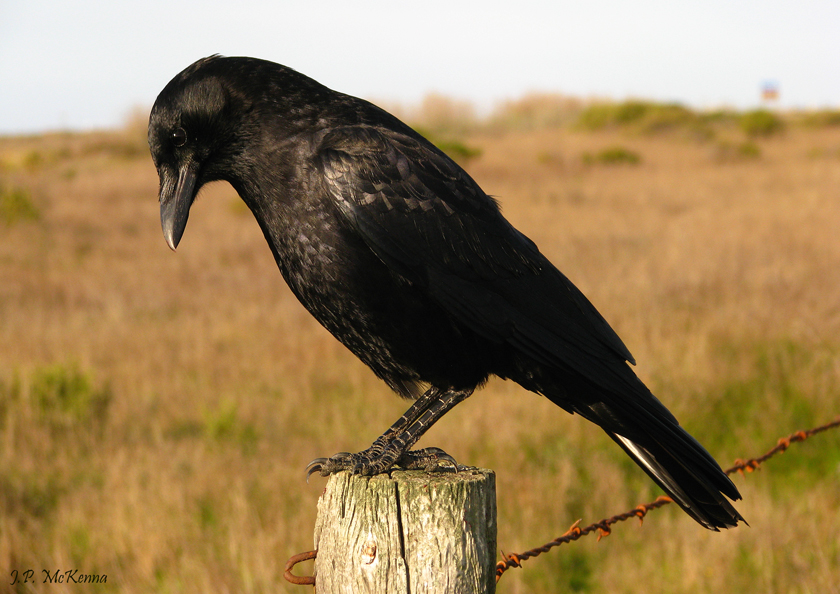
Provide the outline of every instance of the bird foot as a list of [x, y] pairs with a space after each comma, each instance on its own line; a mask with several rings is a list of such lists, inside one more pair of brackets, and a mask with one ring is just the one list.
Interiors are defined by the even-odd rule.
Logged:
[[311, 461], [306, 467], [307, 481], [312, 474], [318, 473], [322, 476], [327, 476], [342, 471], [368, 476], [385, 473], [395, 466], [407, 470], [424, 470], [429, 472], [442, 471], [457, 471], [465, 467], [458, 464], [455, 459], [440, 448], [432, 447], [423, 449], [400, 452], [395, 448], [381, 447], [381, 444], [374, 443], [372, 447], [361, 452], [353, 454], [346, 452], [340, 452], [329, 458], [317, 458]]

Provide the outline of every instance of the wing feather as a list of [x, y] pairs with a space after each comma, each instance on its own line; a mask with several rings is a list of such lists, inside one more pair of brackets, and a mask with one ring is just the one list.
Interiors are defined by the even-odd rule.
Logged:
[[365, 127], [350, 127], [334, 130], [323, 139], [318, 155], [317, 167], [340, 213], [385, 264], [408, 280], [424, 286], [432, 298], [478, 334], [497, 342], [506, 341], [518, 346], [540, 363], [555, 367], [573, 365], [579, 358], [602, 358], [614, 363], [616, 356], [634, 363], [629, 350], [584, 295], [538, 251], [538, 247], [503, 218], [497, 205], [458, 165], [422, 139], [387, 130]]

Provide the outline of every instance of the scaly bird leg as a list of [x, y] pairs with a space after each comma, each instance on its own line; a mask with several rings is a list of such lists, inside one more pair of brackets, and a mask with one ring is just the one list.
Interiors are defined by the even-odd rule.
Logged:
[[458, 467], [454, 459], [439, 448], [429, 448], [413, 451], [408, 451], [432, 425], [456, 405], [468, 397], [473, 391], [442, 390], [432, 387], [417, 400], [412, 405], [400, 419], [396, 422], [366, 450], [353, 454], [342, 452], [328, 458], [317, 458], [307, 465], [307, 478], [316, 471], [325, 476], [348, 469], [352, 474], [373, 475], [385, 472], [395, 465], [410, 469], [436, 470], [443, 460], [451, 466]]

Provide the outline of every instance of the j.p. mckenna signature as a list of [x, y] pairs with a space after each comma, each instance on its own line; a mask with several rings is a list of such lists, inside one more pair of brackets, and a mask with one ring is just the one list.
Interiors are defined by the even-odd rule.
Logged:
[[[107, 583], [107, 575], [103, 574], [90, 574], [80, 573], [79, 569], [67, 570], [63, 570], [57, 569], [53, 572], [46, 569], [42, 569], [43, 577], [42, 583], [62, 584], [73, 583], [83, 584], [87, 583], [91, 584], [96, 583]], [[27, 569], [21, 572], [17, 570], [12, 570], [10, 575], [12, 580], [10, 585], [32, 583], [36, 583], [40, 578], [33, 569]]]

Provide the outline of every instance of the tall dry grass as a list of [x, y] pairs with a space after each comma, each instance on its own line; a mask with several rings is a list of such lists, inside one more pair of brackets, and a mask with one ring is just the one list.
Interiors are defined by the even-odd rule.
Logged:
[[[314, 457], [365, 447], [400, 414], [405, 406], [311, 319], [286, 288], [254, 220], [226, 184], [204, 189], [177, 254], [169, 252], [160, 235], [154, 171], [139, 132], [0, 139], [0, 189], [31, 205], [0, 221], [0, 569], [10, 571], [72, 569], [109, 576], [105, 585], [78, 587], [121, 592], [297, 592], [282, 580], [282, 566], [289, 555], [311, 548], [315, 504], [323, 483], [303, 481], [303, 466]], [[840, 129], [789, 126], [783, 134], [755, 140], [759, 157], [737, 150], [744, 139], [737, 126], [716, 129], [713, 137], [609, 128], [589, 133], [568, 125], [499, 127], [474, 125], [460, 140], [482, 150], [467, 166], [483, 188], [501, 200], [507, 217], [592, 298], [639, 360], [637, 372], [722, 463], [764, 451], [781, 435], [837, 415], [840, 380], [840, 200]], [[752, 525], [713, 535], [673, 508], [651, 514], [641, 528], [625, 525], [602, 543], [584, 540], [505, 574], [499, 592], [838, 592], [840, 565], [840, 437], [825, 434], [805, 443], [739, 484], [745, 499], [737, 506]], [[493, 468], [498, 473], [499, 545], [512, 552], [553, 538], [579, 517], [590, 522], [656, 496], [650, 481], [599, 430], [509, 383], [495, 381], [434, 426], [422, 443], [441, 446], [462, 462]], [[581, 157], [616, 145], [639, 156], [639, 164], [612, 165]]]

